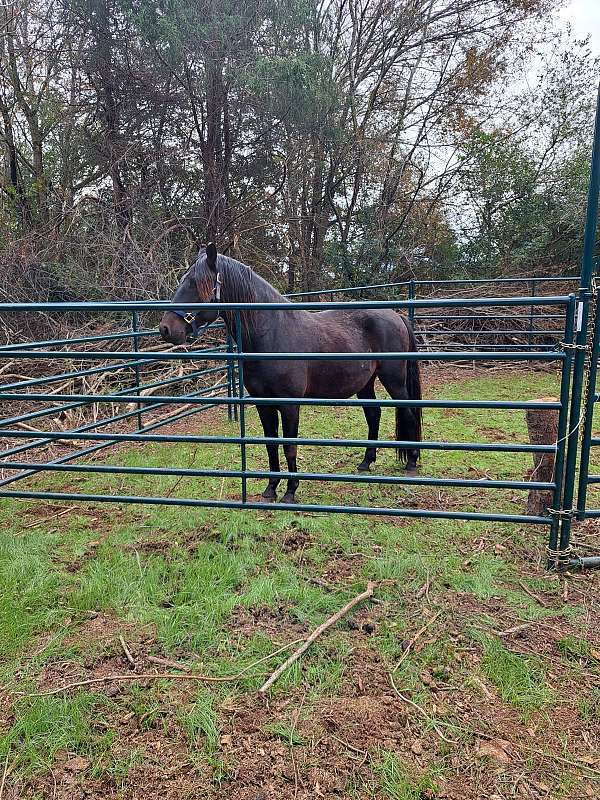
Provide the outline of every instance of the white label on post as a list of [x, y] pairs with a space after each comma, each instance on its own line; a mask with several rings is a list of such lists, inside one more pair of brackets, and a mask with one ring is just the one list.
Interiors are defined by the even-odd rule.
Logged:
[[583, 302], [579, 301], [577, 304], [577, 312], [576, 331], [580, 333], [582, 325], [583, 307]]

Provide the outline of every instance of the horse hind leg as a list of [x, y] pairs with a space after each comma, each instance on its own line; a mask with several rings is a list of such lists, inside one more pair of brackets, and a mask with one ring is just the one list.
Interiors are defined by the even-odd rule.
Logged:
[[[296, 438], [298, 434], [299, 420], [299, 406], [286, 405], [281, 407], [282, 427], [283, 436], [287, 438]], [[288, 472], [293, 473], [297, 471], [297, 444], [286, 444], [283, 446], [288, 468]], [[299, 483], [298, 479], [291, 476], [288, 480], [286, 491], [280, 502], [292, 504], [296, 502], [295, 495]]]
[[[406, 385], [398, 373], [402, 374], [399, 366], [392, 361], [386, 361], [379, 372], [378, 377], [392, 399], [404, 400], [410, 399]], [[417, 418], [413, 410], [406, 406], [400, 406], [395, 408], [396, 424], [396, 440], [417, 441], [419, 428]], [[416, 475], [420, 452], [418, 448], [398, 448], [399, 458], [406, 463], [406, 473]]]
[[[368, 428], [368, 440], [377, 440], [379, 436], [379, 430], [381, 415], [381, 411], [380, 407], [371, 405], [362, 406]], [[370, 471], [370, 465], [376, 461], [376, 446], [370, 446], [366, 448], [363, 461], [357, 467], [358, 471], [363, 472]], [[357, 398], [362, 399], [375, 399], [376, 395], [374, 390], [375, 376], [373, 376], [366, 386], [356, 394]]]
[[[261, 421], [264, 433], [266, 437], [278, 437], [278, 415], [277, 408], [272, 406], [257, 406], [259, 417]], [[279, 455], [279, 446], [276, 444], [267, 444], [266, 448], [268, 456], [269, 466], [269, 471], [277, 474], [280, 470]], [[261, 496], [266, 500], [271, 502], [275, 500], [277, 496], [276, 491], [281, 479], [271, 476], [268, 481], [268, 484]]]

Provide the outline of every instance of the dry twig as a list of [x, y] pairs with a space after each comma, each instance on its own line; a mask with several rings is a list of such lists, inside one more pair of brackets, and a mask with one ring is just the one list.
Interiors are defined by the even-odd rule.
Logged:
[[[158, 680], [162, 679], [169, 680], [188, 680], [209, 683], [218, 683], [235, 682], [243, 678], [258, 677], [258, 675], [249, 676], [248, 672], [256, 666], [273, 657], [302, 640], [294, 640], [269, 654], [248, 665], [235, 675], [229, 676], [208, 676], [189, 672], [185, 674], [165, 673], [137, 673], [115, 674], [73, 682], [46, 692], [33, 693], [26, 696], [33, 697], [55, 695], [75, 688], [107, 682], [114, 682], [136, 680]], [[162, 664], [167, 663], [175, 665], [177, 669], [189, 669], [185, 665], [181, 665], [177, 662], [169, 662], [156, 656], [148, 656], [147, 660]]]
[[119, 641], [126, 657], [131, 666], [134, 667], [137, 665], [122, 635], [119, 633]]
[[415, 635], [409, 642], [404, 651], [401, 657], [391, 672], [396, 672], [405, 659], [409, 656], [410, 651], [417, 641], [434, 622], [438, 619], [442, 612], [438, 611]]
[[189, 673], [184, 674], [166, 673], [129, 673], [125, 674], [114, 674], [73, 682], [46, 692], [33, 693], [26, 695], [29, 697], [35, 697], [55, 695], [75, 688], [109, 682], [116, 682], [136, 680], [188, 680], [209, 683], [217, 683], [236, 682], [242, 675], [242, 673], [231, 676], [211, 676]]
[[527, 587], [523, 581], [519, 581], [518, 584], [527, 595], [528, 595], [542, 606], [544, 607], [548, 607], [547, 603], [544, 599], [540, 597]]
[[413, 701], [402, 694], [395, 684], [392, 671], [389, 675], [391, 685], [395, 692], [401, 700], [414, 708], [430, 723], [437, 734], [444, 742], [451, 744], [455, 744], [456, 741], [446, 738], [440, 729], [430, 716], [423, 708]]
[[149, 655], [145, 658], [149, 662], [187, 672], [191, 672], [191, 668], [187, 665], [181, 662], [176, 661], [158, 656]]
[[42, 525], [46, 523], [50, 519], [55, 519], [68, 513], [71, 511], [76, 510], [77, 506], [69, 506], [61, 511], [43, 519], [28, 524], [24, 526], [23, 525], [24, 529], [34, 528]]
[[264, 684], [260, 687], [259, 692], [263, 695], [287, 669], [310, 647], [312, 643], [350, 611], [358, 604], [372, 596], [374, 589], [374, 583], [369, 580], [366, 590], [351, 600], [341, 609], [329, 618], [311, 633], [298, 649], [292, 653], [288, 659], [275, 670]]
[[8, 772], [8, 764], [10, 753], [10, 746], [7, 751], [4, 767], [2, 778], [0, 786], [0, 800], [2, 800], [6, 779]]

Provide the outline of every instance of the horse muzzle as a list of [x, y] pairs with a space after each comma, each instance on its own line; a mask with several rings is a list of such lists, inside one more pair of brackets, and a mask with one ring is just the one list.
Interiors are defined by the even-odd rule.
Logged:
[[166, 342], [177, 345], [184, 344], [187, 340], [191, 326], [182, 318], [171, 312], [166, 312], [163, 316], [159, 324], [159, 332], [162, 339]]

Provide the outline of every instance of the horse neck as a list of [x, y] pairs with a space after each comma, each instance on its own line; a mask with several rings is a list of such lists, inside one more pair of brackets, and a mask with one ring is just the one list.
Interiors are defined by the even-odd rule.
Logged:
[[[222, 279], [221, 300], [225, 302], [254, 304], [259, 303], [289, 303], [273, 286], [247, 266], [233, 259], [222, 256], [223, 263], [219, 263]], [[243, 309], [239, 313], [243, 350], [250, 352], [262, 349], [266, 337], [272, 333], [273, 323], [278, 313], [271, 311], [255, 311], [251, 309]], [[231, 337], [237, 341], [237, 311], [224, 311], [223, 317]]]

